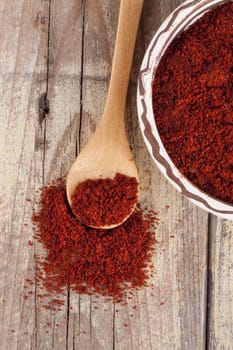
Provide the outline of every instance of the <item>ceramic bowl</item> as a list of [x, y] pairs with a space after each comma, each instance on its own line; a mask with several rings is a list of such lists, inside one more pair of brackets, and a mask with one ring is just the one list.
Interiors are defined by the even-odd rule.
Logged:
[[179, 191], [194, 203], [203, 209], [211, 213], [224, 218], [233, 220], [233, 205], [231, 205], [216, 199], [199, 189], [188, 180], [175, 166], [167, 153], [159, 135], [154, 118], [152, 102], [152, 83], [155, 72], [161, 58], [167, 48], [176, 36], [186, 29], [205, 13], [213, 8], [229, 1], [217, 0], [207, 1], [209, 0], [188, 0], [183, 3], [171, 13], [169, 17], [164, 21], [154, 36], [145, 54], [140, 71], [139, 75], [137, 97], [137, 105], [140, 127], [146, 146], [151, 156], [163, 174], [175, 187]]

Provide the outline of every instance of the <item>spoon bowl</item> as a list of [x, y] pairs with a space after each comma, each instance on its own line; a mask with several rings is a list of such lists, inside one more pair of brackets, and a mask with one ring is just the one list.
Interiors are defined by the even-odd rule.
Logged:
[[[139, 183], [139, 178], [137, 169], [132, 152], [131, 152], [124, 129], [120, 127], [116, 132], [111, 132], [107, 126], [107, 123], [100, 123], [94, 135], [76, 159], [71, 168], [67, 177], [67, 182], [66, 186], [67, 190], [67, 199], [72, 209], [72, 198], [78, 185], [83, 182], [90, 179], [96, 180], [97, 179], [106, 179], [108, 178], [113, 179], [117, 173], [123, 174], [129, 177], [136, 178]], [[130, 214], [121, 221], [111, 225], [105, 225], [97, 227], [92, 225], [87, 225], [89, 226], [97, 228], [111, 229], [123, 223], [130, 215], [133, 211], [137, 203], [136, 200], [131, 209]]]

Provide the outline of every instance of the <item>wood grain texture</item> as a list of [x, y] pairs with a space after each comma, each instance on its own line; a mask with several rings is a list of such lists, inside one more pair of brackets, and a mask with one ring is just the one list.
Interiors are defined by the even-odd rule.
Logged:
[[208, 349], [212, 349], [231, 350], [233, 347], [233, 264], [232, 260], [233, 250], [233, 222], [212, 217], [211, 224], [211, 240], [209, 276], [209, 321], [208, 344]]
[[[46, 72], [48, 20], [48, 2], [44, 1], [1, 1], [0, 10], [0, 86], [1, 94], [0, 105], [1, 131], [0, 142], [1, 164], [0, 169], [1, 199], [0, 272], [0, 349], [30, 349], [35, 348], [36, 331], [35, 322], [35, 285], [32, 284], [28, 302], [23, 299], [26, 293], [25, 284], [25, 278], [34, 278], [34, 271], [33, 248], [29, 249], [28, 241], [32, 235], [30, 220], [32, 212], [32, 202], [27, 202], [26, 197], [33, 201], [34, 185], [34, 180], [37, 175], [35, 171], [34, 159], [35, 131], [38, 125], [38, 99], [41, 93], [45, 92], [46, 86]], [[28, 222], [28, 226], [23, 225]]]
[[[129, 138], [139, 169], [141, 184], [140, 200], [143, 205], [158, 211], [161, 223], [157, 230], [158, 243], [154, 258], [156, 273], [152, 287], [140, 290], [126, 306], [113, 305], [100, 298], [78, 295], [69, 291], [63, 296], [64, 304], [58, 313], [44, 310], [36, 283], [24, 289], [26, 278], [34, 279], [35, 266], [34, 253], [43, 253], [39, 244], [28, 246], [28, 240], [32, 239], [31, 216], [38, 195], [36, 189], [49, 181], [66, 173], [77, 154], [94, 132], [97, 123], [102, 114], [106, 98], [114, 46], [119, 6], [119, 0], [32, 0], [1, 0], [0, 5], [0, 187], [1, 230], [0, 239], [0, 350], [51, 350], [110, 350], [174, 350], [233, 349], [233, 293], [232, 261], [233, 249], [232, 238], [233, 230], [232, 223], [209, 216], [186, 200], [162, 177], [146, 151], [137, 122], [136, 99], [136, 88], [138, 72], [146, 47], [163, 19], [182, 1], [174, 0], [145, 0], [137, 41], [126, 109], [127, 127]], [[38, 114], [38, 99], [44, 92], [48, 96], [50, 107], [49, 114], [40, 126]]]
[[[72, 161], [75, 157], [77, 152], [77, 136], [79, 132], [80, 112], [80, 90], [81, 72], [82, 28], [83, 20], [82, 5], [80, 1], [72, 0], [67, 1], [51, 1], [49, 14], [50, 20], [49, 24], [48, 59], [48, 80], [47, 91], [50, 108], [49, 115], [43, 123], [43, 136], [44, 142], [42, 143], [43, 163], [38, 165], [43, 168], [43, 182], [47, 183], [53, 179], [64, 175], [68, 170]], [[37, 321], [37, 338], [36, 349], [67, 349], [69, 325], [69, 312], [70, 296], [68, 290], [63, 297], [64, 304], [59, 312], [55, 313], [43, 309], [44, 300], [36, 297], [37, 307], [36, 319]], [[41, 252], [41, 247], [36, 244], [37, 252]]]
[[[114, 6], [111, 8], [110, 2], [96, 1], [85, 1], [84, 18], [83, 49], [83, 69], [82, 92], [82, 112], [81, 117], [82, 121], [80, 131], [80, 146], [81, 150], [95, 130], [96, 123], [100, 118], [102, 114], [107, 93], [108, 82], [111, 69], [112, 48], [110, 44], [114, 38], [113, 32], [116, 28], [118, 7]], [[80, 316], [79, 323], [80, 335], [74, 339], [74, 349], [88, 349], [107, 350], [113, 348], [113, 335], [114, 306], [109, 303], [104, 303], [102, 297], [93, 302], [94, 297], [80, 296]], [[73, 306], [75, 301], [75, 296], [73, 296], [72, 304]], [[78, 324], [76, 321], [73, 328], [77, 328]]]

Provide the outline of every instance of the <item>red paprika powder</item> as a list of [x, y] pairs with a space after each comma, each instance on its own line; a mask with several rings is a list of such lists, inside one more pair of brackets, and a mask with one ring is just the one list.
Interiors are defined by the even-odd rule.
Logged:
[[108, 178], [102, 179], [89, 179], [83, 182], [78, 185], [72, 198], [72, 211], [85, 225], [97, 227], [106, 226], [110, 226], [121, 222], [130, 215], [137, 202], [138, 186], [137, 178], [127, 176], [123, 174], [117, 173], [113, 179]]
[[128, 290], [137, 289], [148, 284], [149, 277], [153, 271], [152, 254], [155, 241], [154, 229], [153, 225], [156, 219], [155, 214], [150, 213], [144, 216], [141, 209], [137, 208], [130, 218], [120, 226], [109, 230], [99, 230], [87, 227], [80, 222], [73, 214], [67, 202], [64, 180], [59, 179], [44, 188], [40, 200], [38, 211], [34, 213], [33, 220], [35, 227], [35, 237], [44, 247], [46, 251], [46, 257], [37, 257], [37, 282], [43, 285], [49, 293], [61, 293], [64, 289], [68, 288], [78, 293], [91, 294], [96, 293], [110, 297], [113, 301], [121, 302], [126, 296]]
[[174, 40], [163, 56], [154, 77], [153, 86], [153, 107], [156, 124], [165, 148], [176, 166], [187, 178], [202, 190], [214, 197], [229, 203], [233, 203], [233, 23], [233, 3], [228, 3], [210, 11], [197, 21], [187, 30]]

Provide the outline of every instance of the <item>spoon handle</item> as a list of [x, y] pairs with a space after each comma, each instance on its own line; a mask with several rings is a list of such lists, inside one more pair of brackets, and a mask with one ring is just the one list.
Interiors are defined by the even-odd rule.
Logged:
[[118, 114], [124, 115], [125, 106], [127, 93], [130, 74], [137, 33], [143, 2], [143, 0], [121, 0], [120, 7], [117, 32], [112, 67], [111, 77], [105, 109], [110, 110], [114, 109], [118, 111]]

